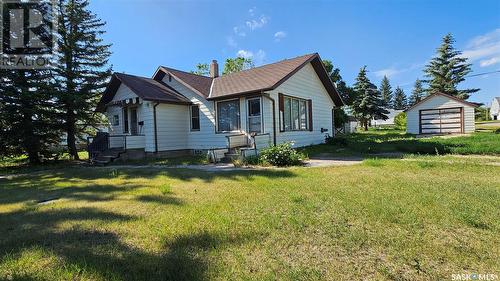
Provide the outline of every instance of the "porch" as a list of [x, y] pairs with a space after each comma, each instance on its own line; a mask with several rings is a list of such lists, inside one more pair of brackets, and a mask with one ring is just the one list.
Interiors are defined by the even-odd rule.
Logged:
[[[123, 154], [130, 151], [137, 151], [140, 155], [144, 154], [145, 144], [145, 135], [111, 135], [108, 133], [104, 133], [100, 132], [94, 137], [87, 137], [87, 147], [89, 158], [93, 162], [102, 164], [106, 164], [118, 158]], [[141, 158], [140, 156], [136, 158]]]

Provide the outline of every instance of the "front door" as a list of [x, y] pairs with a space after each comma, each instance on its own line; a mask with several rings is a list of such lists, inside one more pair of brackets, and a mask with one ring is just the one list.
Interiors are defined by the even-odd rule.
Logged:
[[261, 103], [261, 98], [259, 97], [257, 98], [252, 98], [247, 100], [247, 112], [248, 122], [247, 120], [248, 128], [248, 132], [251, 133], [261, 133], [262, 131], [262, 124]]
[[137, 115], [137, 109], [135, 108], [131, 108], [130, 113], [130, 121], [131, 135], [137, 135], [138, 133]]

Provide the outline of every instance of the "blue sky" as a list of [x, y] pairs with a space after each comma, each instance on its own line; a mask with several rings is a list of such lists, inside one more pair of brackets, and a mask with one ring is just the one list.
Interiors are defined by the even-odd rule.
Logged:
[[[171, 1], [149, 0], [92, 0], [91, 9], [107, 22], [105, 40], [113, 44], [111, 61], [115, 71], [151, 77], [159, 64], [187, 71], [193, 70], [197, 63], [218, 60], [222, 66], [224, 59], [238, 55], [250, 57], [259, 65], [318, 51], [323, 59], [331, 59], [341, 70], [341, 74], [348, 83], [352, 84], [360, 68], [367, 64], [370, 79], [378, 86], [383, 75], [387, 74], [393, 87], [399, 85], [409, 94], [416, 78], [423, 78], [422, 69], [433, 55], [443, 36], [450, 31], [455, 36], [457, 49], [463, 51], [473, 65], [472, 75], [500, 70], [500, 1], [432, 1], [428, 0], [370, 1]], [[500, 96], [500, 72], [468, 78], [461, 86], [482, 88], [469, 100], [487, 103], [495, 96]]]

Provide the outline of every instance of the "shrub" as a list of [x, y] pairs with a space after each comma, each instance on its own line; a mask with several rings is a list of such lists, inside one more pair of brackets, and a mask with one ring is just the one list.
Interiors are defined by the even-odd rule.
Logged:
[[402, 112], [398, 114], [394, 117], [395, 128], [399, 130], [406, 130], [407, 116], [405, 112]]
[[261, 164], [260, 158], [259, 156], [251, 155], [253, 156], [249, 156], [245, 158], [244, 159], [244, 163], [247, 165], [257, 165]]
[[269, 147], [261, 151], [260, 156], [260, 161], [266, 163], [279, 167], [296, 165], [300, 165], [305, 157], [304, 155], [298, 152], [292, 148], [291, 143], [287, 142], [279, 145]]
[[496, 134], [500, 134], [500, 128], [498, 128], [493, 132]]

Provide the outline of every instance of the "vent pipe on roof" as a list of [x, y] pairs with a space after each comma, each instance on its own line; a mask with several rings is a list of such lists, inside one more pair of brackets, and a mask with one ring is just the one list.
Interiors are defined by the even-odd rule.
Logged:
[[212, 62], [210, 66], [210, 77], [213, 78], [219, 77], [219, 68], [218, 64], [216, 60], [212, 60]]

